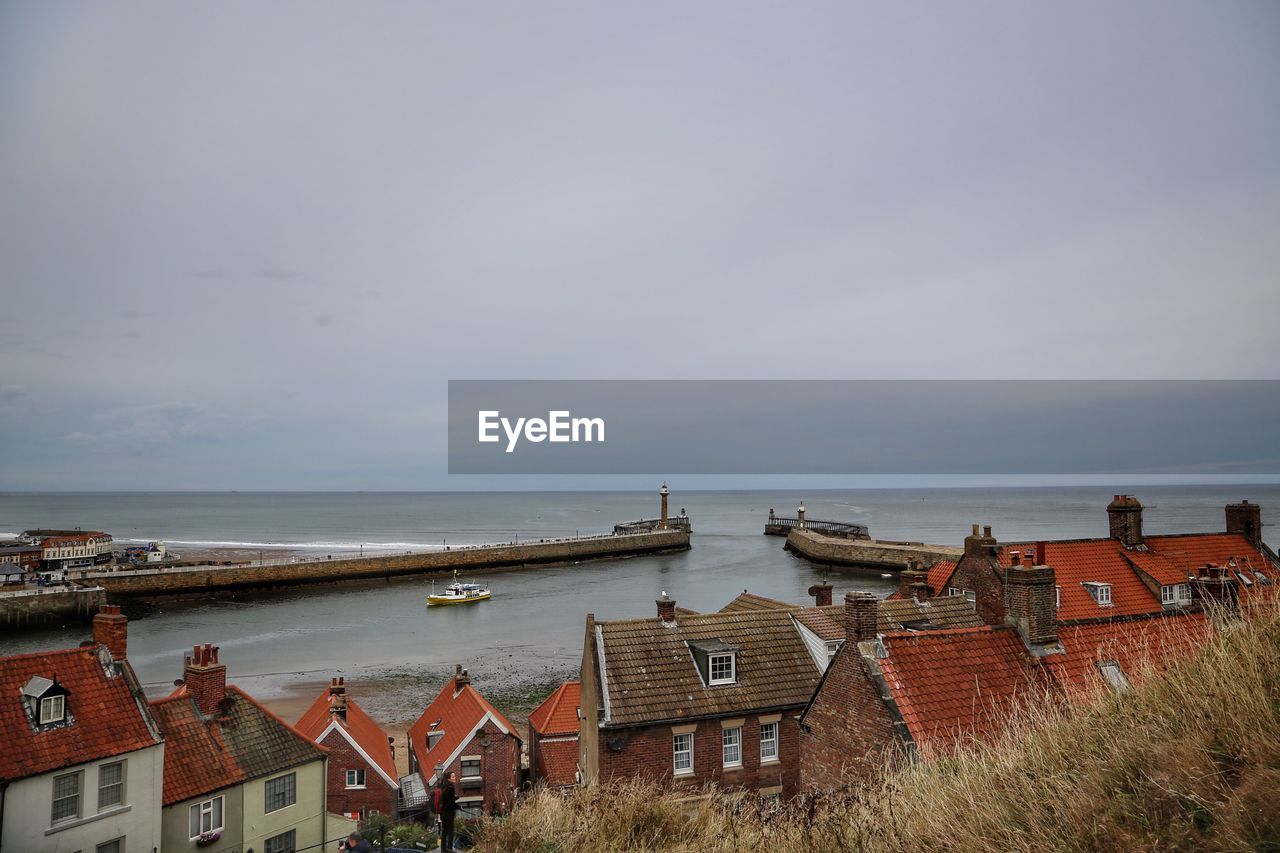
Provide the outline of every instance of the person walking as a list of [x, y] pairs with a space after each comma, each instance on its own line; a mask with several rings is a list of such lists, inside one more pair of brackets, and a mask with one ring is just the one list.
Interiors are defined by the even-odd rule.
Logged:
[[359, 832], [353, 831], [346, 840], [340, 847], [343, 853], [372, 853], [372, 847], [368, 841], [364, 840]]
[[454, 850], [454, 826], [457, 809], [456, 794], [452, 771], [446, 771], [439, 779], [435, 796], [436, 811], [440, 822], [440, 850], [444, 853]]

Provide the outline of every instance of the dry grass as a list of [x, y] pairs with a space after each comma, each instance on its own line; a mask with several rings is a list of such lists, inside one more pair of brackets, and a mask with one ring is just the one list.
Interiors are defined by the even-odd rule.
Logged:
[[709, 792], [701, 798], [679, 798], [644, 785], [616, 785], [561, 794], [541, 790], [527, 799], [510, 817], [483, 825], [477, 850], [546, 853], [554, 851], [730, 851], [760, 849], [795, 851], [1046, 850], [1280, 850], [1280, 811], [1274, 799], [1280, 788], [1280, 610], [1243, 620], [1221, 620], [1218, 634], [1199, 654], [1149, 678], [1129, 694], [1108, 696], [1069, 713], [1051, 710], [1020, 720], [1006, 740], [993, 746], [970, 745], [952, 758], [888, 770], [880, 782], [831, 794], [801, 796], [785, 806], [770, 806], [749, 795]]

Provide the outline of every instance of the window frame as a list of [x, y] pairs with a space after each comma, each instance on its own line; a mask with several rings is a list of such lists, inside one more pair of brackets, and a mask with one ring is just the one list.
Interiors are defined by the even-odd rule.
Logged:
[[103, 853], [104, 850], [108, 849], [110, 845], [115, 845], [115, 850], [119, 853], [125, 853], [125, 837], [121, 836], [95, 845], [95, 853]]
[[[39, 699], [37, 716], [39, 725], [46, 725], [66, 721], [66, 697], [63, 693], [50, 696], [45, 696]], [[46, 707], [56, 702], [59, 709], [57, 715], [46, 714]]]
[[[779, 752], [779, 722], [760, 723], [760, 764], [770, 763], [780, 761]], [[772, 743], [772, 753], [766, 755], [765, 744]], [[766, 731], [771, 732], [771, 736], [766, 738]]]
[[[265, 780], [264, 785], [264, 814], [271, 814], [292, 806], [297, 803], [297, 791], [296, 772], [291, 772]], [[278, 782], [284, 784], [289, 800], [282, 805], [271, 807], [271, 785]]]
[[[673, 776], [685, 776], [694, 774], [694, 732], [683, 732], [673, 734]], [[687, 755], [687, 766], [681, 768], [680, 763], [681, 755]], [[687, 748], [681, 749], [682, 739], [686, 739]]]
[[[97, 786], [97, 810], [100, 812], [108, 808], [114, 808], [126, 805], [126, 799], [127, 763], [125, 759], [105, 763], [98, 765]], [[121, 776], [117, 782], [104, 784], [103, 779], [103, 770], [119, 766]], [[119, 788], [119, 799], [115, 802], [104, 804], [103, 799], [103, 791], [105, 787]]]
[[[220, 795], [192, 804], [189, 808], [189, 834], [192, 827], [192, 818], [195, 821], [197, 832], [189, 837], [192, 842], [196, 841], [201, 835], [207, 832], [222, 832], [225, 828], [225, 795]], [[204, 829], [204, 819], [206, 812], [206, 805], [210, 825], [208, 829]], [[217, 826], [214, 825], [215, 804], [217, 804]]]
[[[743, 767], [743, 752], [742, 743], [743, 727], [739, 726], [722, 728], [722, 767], [727, 769]], [[736, 751], [736, 758], [730, 760], [729, 755], [730, 746]]]
[[361, 768], [350, 768], [345, 770], [345, 789], [352, 790], [365, 789], [367, 786], [367, 774], [365, 769]]
[[1172, 584], [1161, 584], [1161, 605], [1173, 605], [1178, 602], [1176, 585]]
[[[481, 759], [478, 757], [468, 757], [460, 759], [459, 764], [459, 783], [476, 782], [483, 779], [483, 775], [481, 767]], [[475, 773], [468, 773], [466, 769], [466, 765], [474, 765]]]
[[[264, 853], [296, 853], [297, 848], [296, 829], [289, 829], [283, 832], [264, 840], [263, 845]], [[273, 848], [271, 845], [287, 838], [284, 847]]]
[[[50, 825], [55, 826], [79, 819], [82, 813], [83, 795], [83, 769], [54, 776], [51, 784], [52, 792], [50, 818]], [[75, 779], [75, 790], [72, 794], [59, 797], [57, 793], [59, 780], [68, 778]], [[59, 801], [74, 800], [75, 807], [73, 813], [59, 817], [57, 813]]]
[[[732, 652], [716, 652], [708, 655], [707, 673], [708, 685], [713, 686], [736, 683], [736, 654]], [[728, 676], [716, 676], [717, 661], [722, 663], [726, 658], [728, 662]]]

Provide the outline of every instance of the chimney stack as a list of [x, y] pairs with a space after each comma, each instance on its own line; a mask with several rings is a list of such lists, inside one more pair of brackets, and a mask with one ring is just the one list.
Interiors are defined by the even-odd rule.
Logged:
[[665, 624], [674, 624], [676, 620], [675, 612], [676, 604], [675, 600], [670, 598], [664, 589], [660, 598], [656, 600], [658, 617]]
[[828, 606], [832, 604], [833, 598], [833, 586], [825, 581], [812, 586], [808, 589], [808, 594], [814, 597], [815, 601], [815, 606]]
[[465, 684], [470, 684], [469, 672], [459, 664], [455, 664], [455, 674], [454, 678], [455, 684], [455, 689], [461, 689]]
[[899, 574], [899, 597], [903, 599], [914, 598], [918, 601], [926, 601], [930, 596], [930, 590], [927, 583], [928, 573], [918, 568], [919, 564], [914, 558], [908, 562], [908, 568]]
[[127, 654], [127, 617], [121, 614], [119, 605], [103, 604], [92, 620], [93, 640], [95, 645], [105, 645], [114, 661], [123, 661]]
[[188, 692], [200, 713], [206, 717], [212, 717], [218, 714], [220, 705], [226, 694], [226, 667], [219, 662], [219, 648], [208, 643], [193, 647], [193, 653], [185, 657], [184, 682]]
[[877, 623], [878, 599], [874, 594], [867, 592], [848, 592], [845, 597], [845, 620], [846, 642], [855, 644], [862, 641], [873, 639], [877, 636]]
[[990, 527], [973, 524], [971, 534], [964, 539], [964, 552], [957, 564], [951, 584], [956, 587], [973, 591], [975, 610], [987, 625], [1005, 625], [1003, 579], [1005, 570], [997, 551], [997, 542]]
[[1028, 646], [1034, 649], [1058, 643], [1055, 573], [1051, 566], [1043, 565], [1033, 565], [1029, 562], [1014, 565], [1007, 569], [1004, 582], [1005, 600], [1005, 621], [1016, 628]]
[[347, 699], [345, 689], [345, 678], [340, 676], [332, 678], [329, 690], [330, 712], [345, 720], [347, 709]]
[[1142, 521], [1142, 505], [1134, 496], [1117, 494], [1107, 508], [1109, 523], [1109, 536], [1119, 541], [1127, 548], [1135, 547], [1143, 544]]
[[1245, 499], [1238, 503], [1225, 505], [1226, 529], [1228, 533], [1241, 535], [1253, 545], [1260, 548], [1262, 543], [1262, 532], [1261, 507]]

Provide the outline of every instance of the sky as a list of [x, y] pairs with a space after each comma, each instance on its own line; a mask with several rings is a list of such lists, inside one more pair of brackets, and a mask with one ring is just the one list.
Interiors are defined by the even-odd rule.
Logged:
[[1280, 6], [1272, 2], [689, 3], [51, 3], [4, 0], [0, 19], [0, 489], [435, 489], [496, 484], [446, 475], [447, 379], [884, 378], [1280, 378], [1280, 232]]

